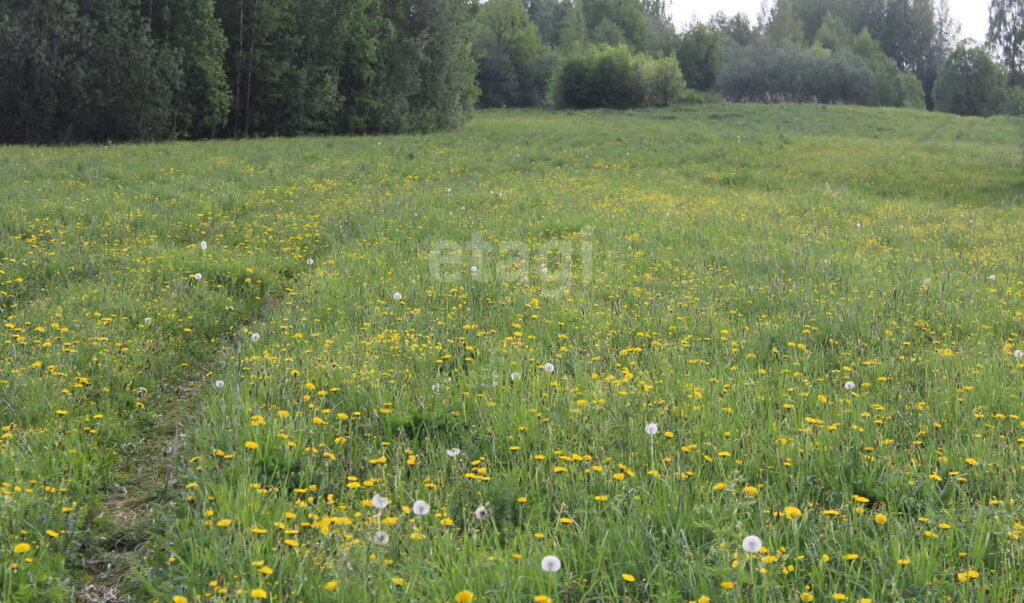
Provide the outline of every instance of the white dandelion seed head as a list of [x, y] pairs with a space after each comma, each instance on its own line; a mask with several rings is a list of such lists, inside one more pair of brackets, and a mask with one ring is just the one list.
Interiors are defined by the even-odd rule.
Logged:
[[473, 273], [477, 273], [478, 271], [478, 267], [474, 265], [470, 267], [470, 271]]
[[260, 338], [261, 337], [259, 333], [253, 332], [255, 333], [251, 333], [250, 338], [251, 342], [258, 342]]
[[390, 539], [389, 535], [385, 532], [381, 531], [377, 531], [373, 536], [373, 540], [374, 544], [381, 546], [389, 544]]
[[458, 448], [451, 448], [446, 451], [447, 456], [453, 458], [457, 457], [461, 454], [461, 450]]
[[432, 392], [438, 392], [441, 390], [442, 386], [438, 383], [434, 383], [431, 387]]
[[315, 263], [314, 262], [313, 258], [307, 258], [306, 260], [306, 264], [310, 266], [311, 266]]
[[512, 381], [517, 381], [521, 378], [521, 374], [518, 372], [515, 372], [511, 373], [510, 377]]
[[650, 436], [656, 435], [658, 432], [658, 427], [657, 423], [648, 423], [645, 428], [645, 433]]
[[144, 387], [140, 387], [136, 389], [136, 394], [139, 395], [143, 395], [147, 393], [148, 393], [148, 389]]
[[394, 292], [392, 298], [396, 301], [400, 301], [402, 300], [402, 296], [400, 292]]
[[1013, 352], [1014, 357], [1018, 359], [1024, 358], [1024, 350], [1023, 350], [1018, 349]]
[[225, 383], [223, 380], [217, 380], [214, 382], [214, 386], [219, 389], [224, 387]]
[[540, 273], [543, 274], [547, 275], [549, 271], [547, 267], [546, 266], [542, 266], [540, 269]]
[[473, 512], [474, 517], [479, 520], [483, 520], [487, 518], [489, 514], [488, 509], [484, 506], [478, 506]]
[[763, 546], [763, 542], [758, 536], [751, 535], [744, 538], [742, 542], [742, 547], [745, 552], [752, 553], [759, 553]]
[[562, 563], [558, 556], [548, 555], [541, 560], [541, 568], [543, 571], [552, 573], [557, 572], [561, 569]]
[[856, 388], [856, 384], [852, 381], [848, 381], [844, 383], [844, 387], [847, 391], [851, 391], [855, 389]]
[[420, 516], [424, 516], [430, 513], [431, 508], [429, 504], [422, 500], [416, 500], [412, 506], [412, 511], [414, 515]]
[[543, 367], [544, 371], [548, 373], [553, 373], [555, 369], [555, 366], [551, 363], [546, 363]]
[[150, 317], [145, 317], [143, 321], [143, 322], [145, 325], [149, 325], [152, 323], [153, 319]]
[[374, 508], [382, 510], [388, 506], [390, 502], [388, 498], [377, 494], [374, 494], [372, 498], [372, 504]]
[[989, 280], [993, 281], [997, 278], [995, 274], [991, 274], [986, 278]]
[[857, 222], [856, 225], [857, 228], [861, 228], [861, 226], [862, 226], [860, 222]]
[[208, 247], [207, 242], [204, 240], [200, 242], [199, 246], [202, 251], [206, 251]]
[[203, 275], [200, 273], [195, 273], [193, 276], [194, 279], [198, 281], [203, 279]]

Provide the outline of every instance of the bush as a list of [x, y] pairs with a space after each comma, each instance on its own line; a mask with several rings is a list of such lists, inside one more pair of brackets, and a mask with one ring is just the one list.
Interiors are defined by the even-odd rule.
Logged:
[[1004, 69], [993, 61], [983, 48], [968, 48], [961, 44], [949, 57], [940, 72], [933, 93], [937, 110], [964, 115], [986, 116], [995, 114], [1003, 107], [1006, 90], [1006, 75]]
[[716, 87], [727, 99], [751, 102], [804, 102], [843, 103], [864, 105], [917, 106], [924, 101], [920, 83], [910, 81], [915, 76], [901, 73], [889, 58], [870, 52], [868, 57], [861, 54], [873, 49], [842, 48], [834, 52], [820, 46], [805, 49], [788, 42], [776, 43], [762, 40], [747, 47], [731, 47], [720, 73]]
[[613, 47], [601, 45], [578, 49], [573, 54], [563, 57], [555, 74], [552, 90], [552, 98], [555, 105], [561, 108], [587, 108], [604, 107], [620, 109], [644, 106], [663, 106], [675, 102], [686, 87], [677, 62], [671, 58], [654, 59], [643, 53], [632, 53], [627, 46], [622, 45]]

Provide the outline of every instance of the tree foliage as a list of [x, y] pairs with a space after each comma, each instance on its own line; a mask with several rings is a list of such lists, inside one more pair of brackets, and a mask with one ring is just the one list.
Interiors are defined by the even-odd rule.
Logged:
[[980, 47], [970, 48], [961, 44], [949, 57], [943, 67], [936, 82], [934, 91], [936, 110], [964, 115], [985, 116], [996, 114], [1003, 108], [1006, 92], [1006, 76], [1004, 68], [998, 64]]

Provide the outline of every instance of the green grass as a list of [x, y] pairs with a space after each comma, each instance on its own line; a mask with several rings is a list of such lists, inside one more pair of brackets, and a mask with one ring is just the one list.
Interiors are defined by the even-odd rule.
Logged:
[[[266, 596], [281, 600], [450, 600], [465, 589], [481, 600], [737, 600], [831, 599], [1018, 600], [1024, 559], [1023, 361], [1012, 354], [1024, 346], [1024, 217], [1017, 123], [1009, 119], [971, 119], [903, 110], [721, 104], [634, 112], [482, 112], [461, 131], [414, 137], [312, 138], [93, 147], [0, 149], [0, 311], [5, 316], [0, 364], [0, 596], [3, 600], [114, 596], [161, 600]], [[749, 533], [764, 539], [764, 551], [747, 555], [739, 545]], [[541, 571], [546, 554], [561, 558], [561, 572]], [[431, 504], [428, 516], [410, 513], [416, 499]], [[371, 507], [374, 493], [392, 500], [382, 512]]]

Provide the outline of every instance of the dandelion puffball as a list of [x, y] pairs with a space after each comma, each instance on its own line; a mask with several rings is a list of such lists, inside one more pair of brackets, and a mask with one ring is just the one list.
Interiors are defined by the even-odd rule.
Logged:
[[382, 546], [388, 544], [390, 539], [389, 535], [385, 532], [381, 531], [377, 531], [373, 537], [373, 542], [377, 545]]
[[762, 540], [759, 537], [751, 535], [744, 538], [742, 542], [742, 547], [745, 552], [752, 553], [759, 553], [763, 546]]
[[421, 500], [416, 500], [412, 506], [412, 511], [415, 515], [420, 516], [426, 515], [430, 512], [431, 508], [429, 504]]
[[856, 384], [852, 381], [849, 381], [845, 382], [844, 387], [847, 391], [851, 391], [855, 389], [856, 388]]
[[400, 292], [394, 292], [392, 298], [393, 296], [394, 301], [400, 301], [402, 300], [402, 296]]
[[149, 325], [151, 324], [153, 319], [150, 317], [145, 317], [143, 321], [143, 322], [145, 325]]
[[1013, 352], [1014, 357], [1018, 359], [1024, 358], [1024, 350], [1023, 350], [1018, 349]]
[[307, 265], [311, 266], [314, 264], [314, 260], [311, 258], [307, 258], [306, 263]]
[[550, 555], [544, 557], [541, 561], [541, 567], [543, 571], [552, 573], [557, 572], [561, 569], [562, 565], [561, 560], [556, 556]]
[[372, 505], [377, 509], [383, 509], [387, 507], [390, 501], [385, 497], [376, 494], [372, 497]]
[[203, 279], [203, 275], [200, 273], [195, 273], [193, 276], [194, 279], [198, 281]]
[[544, 370], [548, 373], [553, 373], [555, 369], [554, 365], [551, 363], [546, 363], [543, 367]]
[[206, 251], [208, 247], [207, 243], [204, 239], [204, 241], [201, 241], [199, 246], [202, 251]]
[[512, 372], [514, 373], [511, 373], [510, 377], [512, 381], [517, 381], [521, 378], [521, 374], [517, 372]]
[[213, 385], [217, 388], [223, 388], [225, 384], [226, 383], [222, 380], [216, 380]]
[[451, 448], [446, 451], [447, 455], [452, 458], [458, 457], [461, 453], [461, 450], [458, 448]]
[[481, 506], [474, 510], [473, 514], [475, 518], [479, 520], [483, 520], [487, 518], [489, 512], [486, 507]]
[[645, 433], [650, 436], [656, 435], [658, 432], [658, 425], [655, 423], [648, 423], [645, 428]]
[[260, 338], [261, 337], [259, 333], [258, 333], [253, 332], [250, 336], [250, 340], [253, 342], [258, 342]]

